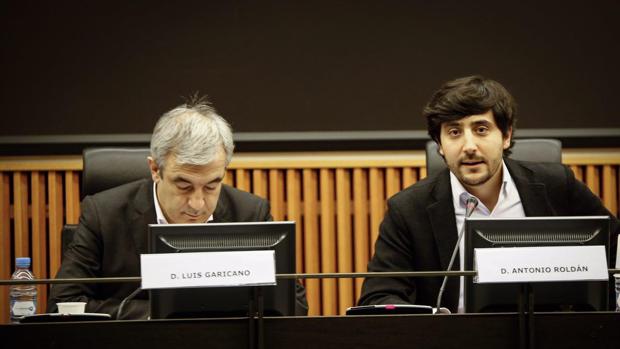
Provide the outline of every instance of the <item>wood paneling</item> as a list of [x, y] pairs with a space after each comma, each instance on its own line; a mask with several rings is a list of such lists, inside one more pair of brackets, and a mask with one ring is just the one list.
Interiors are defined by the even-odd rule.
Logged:
[[267, 191], [268, 189], [268, 185], [266, 171], [260, 169], [252, 170], [252, 179], [253, 187], [252, 192], [257, 195], [266, 199], [268, 199]]
[[602, 171], [602, 199], [605, 206], [612, 212], [618, 212], [618, 166], [604, 165]]
[[[32, 192], [31, 197], [32, 219], [32, 256], [35, 257], [32, 261], [32, 270], [35, 276], [39, 278], [49, 278], [48, 263], [48, 253], [46, 215], [46, 179], [44, 173], [35, 170], [31, 175], [31, 184]], [[45, 284], [37, 286], [38, 294], [38, 303], [40, 312], [45, 312], [47, 305], [47, 294], [48, 288]]]
[[[319, 234], [318, 197], [317, 193], [318, 189], [318, 182], [316, 170], [310, 169], [304, 169], [302, 173], [303, 186], [304, 232], [304, 272], [311, 273], [316, 273], [320, 272], [320, 262], [321, 254], [319, 240]], [[305, 283], [307, 294], [308, 303], [310, 307], [309, 311], [309, 315], [317, 315], [321, 314], [322, 305], [321, 298], [320, 281], [316, 279], [307, 279]]]
[[241, 169], [237, 169], [235, 172], [235, 186], [239, 189], [246, 191], [251, 191], [251, 179], [250, 174], [248, 170]]
[[76, 224], [79, 218], [80, 208], [79, 177], [80, 173], [75, 171], [66, 171], [64, 175], [65, 179], [65, 186], [66, 184], [65, 195], [66, 210], [65, 216], [66, 220], [66, 224]]
[[[354, 272], [365, 272], [367, 269], [367, 264], [369, 259], [371, 247], [370, 230], [368, 182], [368, 175], [367, 170], [360, 168], [353, 169], [353, 207], [354, 217], [353, 221], [354, 225]], [[361, 288], [363, 279], [355, 279], [355, 298], [358, 299], [361, 293]]]
[[[244, 153], [236, 155], [227, 172], [224, 182], [269, 199], [274, 220], [296, 220], [296, 272], [362, 272], [366, 270], [386, 207], [386, 198], [426, 177], [424, 153], [420, 151], [372, 152], [277, 153]], [[37, 277], [54, 277], [60, 264], [60, 234], [63, 224], [77, 222], [79, 215], [79, 185], [82, 166], [80, 157], [9, 157], [0, 159], [0, 278], [10, 279], [15, 255], [30, 255], [33, 259], [33, 270]], [[620, 197], [618, 179], [620, 164], [620, 149], [572, 150], [568, 149], [563, 152], [563, 161], [570, 166], [578, 180], [584, 181], [602, 200], [605, 206], [617, 216]], [[360, 294], [362, 279], [323, 280], [310, 279], [302, 281], [306, 286], [311, 315], [343, 314], [346, 308], [354, 304]], [[0, 322], [8, 322], [8, 287], [0, 287]], [[48, 287], [39, 286], [40, 304], [43, 310]]]
[[28, 173], [18, 171], [13, 173], [13, 199], [14, 245], [14, 250], [15, 257], [26, 257], [30, 256], [28, 204]]
[[[384, 168], [370, 168], [369, 173], [370, 183], [369, 181], [370, 204], [370, 240], [374, 242], [378, 236], [379, 226], [384, 214], [385, 200]], [[369, 246], [371, 256], [374, 252], [374, 243]]]
[[598, 166], [592, 165], [586, 165], [585, 176], [586, 184], [595, 195], [600, 195], [600, 171]]
[[[333, 170], [329, 169], [320, 169], [320, 232], [321, 272], [336, 272], [336, 246], [335, 219], [335, 183]], [[321, 281], [322, 291], [322, 314], [329, 315], [335, 315], [337, 312], [337, 281], [334, 279], [324, 279]]]
[[48, 209], [49, 231], [49, 253], [50, 275], [55, 276], [60, 265], [61, 257], [61, 231], [64, 223], [63, 218], [64, 214], [63, 209], [63, 175], [57, 171], [50, 171], [48, 174]]
[[301, 185], [302, 187], [301, 174], [298, 170], [291, 169], [286, 171], [286, 200], [287, 214], [286, 218], [287, 220], [296, 222], [296, 240], [295, 238], [296, 246], [295, 250], [296, 252], [296, 271], [299, 273], [305, 270], [304, 256], [304, 252], [303, 248], [304, 244], [304, 240], [302, 214]]
[[284, 196], [285, 192], [284, 172], [281, 170], [272, 169], [268, 171], [269, 173], [269, 195], [269, 199], [271, 207], [271, 213], [275, 220], [280, 221], [285, 219], [286, 215], [286, 209]]
[[[347, 272], [353, 272], [353, 237], [351, 223], [352, 219], [351, 204], [351, 175], [350, 170], [340, 168], [336, 170], [336, 196], [337, 238], [336, 242], [337, 260], [337, 271], [342, 273]], [[351, 306], [355, 300], [355, 294], [353, 286], [353, 280], [349, 279], [338, 279], [338, 314], [344, 314], [347, 307]]]
[[[0, 278], [5, 279], [10, 279], [12, 272], [12, 257], [13, 251], [11, 247], [11, 223], [10, 213], [11, 209], [10, 202], [10, 172], [4, 172], [0, 171]], [[7, 323], [9, 320], [9, 286], [0, 286], [0, 323]]]
[[574, 174], [576, 179], [582, 181], [583, 181], [583, 170], [582, 166], [576, 165], [570, 165], [570, 167]]

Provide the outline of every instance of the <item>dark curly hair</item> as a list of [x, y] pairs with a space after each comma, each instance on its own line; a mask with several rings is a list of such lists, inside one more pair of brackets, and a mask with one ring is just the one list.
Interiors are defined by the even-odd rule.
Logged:
[[[442, 123], [461, 119], [467, 116], [481, 114], [491, 110], [496, 123], [505, 138], [516, 123], [516, 102], [510, 93], [498, 82], [477, 75], [454, 79], [446, 83], [432, 95], [431, 99], [423, 109], [423, 115], [427, 120], [428, 133], [433, 140], [440, 144], [440, 135]], [[512, 141], [510, 147], [504, 151], [504, 155], [509, 155]]]

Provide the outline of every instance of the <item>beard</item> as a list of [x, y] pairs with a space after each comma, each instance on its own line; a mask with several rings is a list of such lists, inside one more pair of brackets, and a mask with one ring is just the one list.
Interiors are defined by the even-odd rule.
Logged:
[[487, 182], [496, 174], [501, 163], [499, 160], [496, 164], [491, 164], [485, 159], [481, 157], [466, 157], [459, 160], [456, 166], [451, 166], [451, 169], [462, 184], [468, 186], [478, 186]]

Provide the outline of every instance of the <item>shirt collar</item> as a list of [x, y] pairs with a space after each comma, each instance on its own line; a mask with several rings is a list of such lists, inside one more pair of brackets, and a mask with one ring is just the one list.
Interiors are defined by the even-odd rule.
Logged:
[[[460, 213], [464, 214], [466, 210], [466, 201], [472, 196], [478, 200], [479, 204], [476, 210], [479, 209], [489, 211], [478, 198], [468, 192], [467, 191], [455, 175], [450, 170], [450, 180], [452, 192], [453, 202], [455, 213], [460, 214]], [[517, 189], [504, 161], [502, 159], [502, 182], [499, 197], [505, 197], [513, 189]], [[490, 212], [487, 212], [488, 215]]]
[[[156, 223], [159, 224], [168, 224], [168, 222], [164, 215], [158, 200], [156, 189], [157, 182], [153, 182], [153, 192], [154, 202], [156, 214]], [[213, 220], [213, 215], [211, 215], [207, 220], [207, 222], [209, 222]]]

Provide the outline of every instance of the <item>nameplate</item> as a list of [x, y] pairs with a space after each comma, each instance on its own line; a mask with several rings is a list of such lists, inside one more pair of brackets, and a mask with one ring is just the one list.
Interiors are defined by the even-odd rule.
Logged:
[[[620, 235], [618, 235], [618, 239], [616, 256], [615, 268], [618, 269], [620, 268]], [[613, 275], [615, 276], [613, 277], [620, 278], [620, 273], [618, 273]], [[619, 300], [620, 302], [620, 297]]]
[[608, 280], [608, 273], [605, 250], [605, 246], [562, 246], [558, 247], [522, 247], [500, 248], [475, 248], [475, 270], [479, 273], [473, 280], [477, 283], [504, 283], [527, 282], [571, 281], [590, 280]]
[[[618, 243], [616, 246], [616, 269], [620, 269], [620, 235], [618, 235]], [[616, 275], [618, 275], [617, 273]]]
[[271, 250], [255, 251], [204, 252], [186, 253], [141, 254], [141, 273], [143, 289], [204, 287], [259, 286], [276, 284], [275, 271], [275, 252]]

